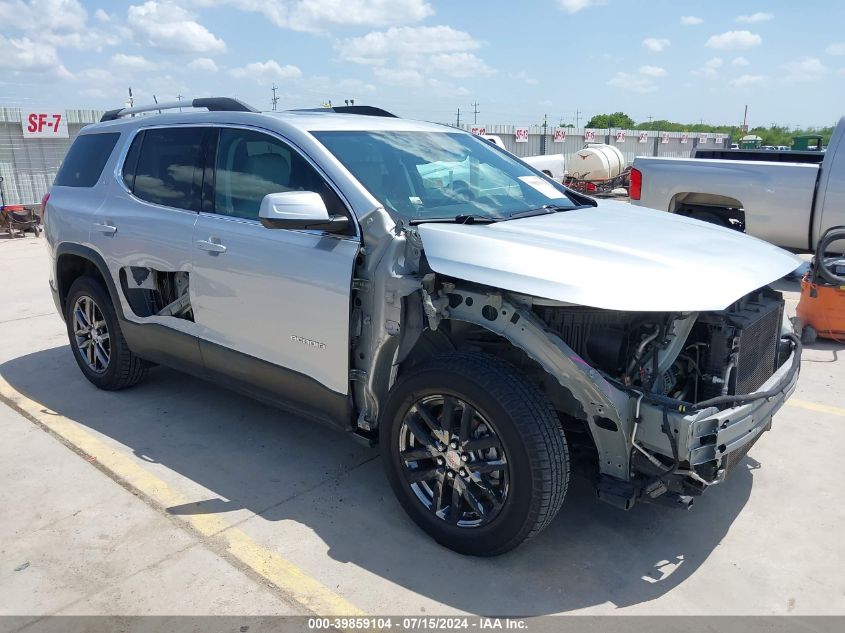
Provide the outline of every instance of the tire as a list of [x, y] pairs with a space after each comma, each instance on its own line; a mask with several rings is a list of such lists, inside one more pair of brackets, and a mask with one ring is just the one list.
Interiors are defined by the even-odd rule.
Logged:
[[495, 556], [509, 551], [546, 528], [559, 511], [568, 487], [570, 467], [567, 445], [559, 419], [539, 389], [513, 366], [488, 355], [456, 352], [442, 355], [410, 368], [390, 391], [380, 419], [380, 449], [387, 476], [399, 501], [412, 520], [440, 544], [459, 553], [480, 556]]
[[[74, 281], [69, 291], [65, 306], [65, 317], [70, 345], [76, 362], [87, 379], [101, 390], [120, 390], [134, 385], [146, 376], [147, 364], [129, 349], [121, 330], [110, 295], [100, 280], [89, 276], [81, 276]], [[88, 320], [96, 327], [92, 329], [84, 327]], [[82, 313], [81, 317], [74, 314], [77, 307]], [[79, 337], [76, 332], [84, 332]], [[95, 341], [94, 337], [99, 337], [99, 342]], [[92, 303], [94, 308], [88, 311]]]
[[731, 227], [730, 223], [716, 213], [708, 212], [697, 212], [689, 215], [690, 218], [698, 220], [727, 228]]
[[808, 325], [804, 325], [801, 330], [801, 340], [802, 344], [806, 345], [810, 345], [816, 342], [818, 335], [817, 331], [812, 326]]

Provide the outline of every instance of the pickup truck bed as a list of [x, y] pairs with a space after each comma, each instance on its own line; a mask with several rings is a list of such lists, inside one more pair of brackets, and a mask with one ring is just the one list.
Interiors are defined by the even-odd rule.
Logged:
[[[731, 227], [779, 246], [798, 252], [813, 252], [820, 237], [828, 228], [845, 224], [845, 117], [839, 122], [826, 152], [778, 152], [746, 150], [714, 150], [693, 158], [636, 157], [633, 166], [631, 199], [633, 204], [671, 212]], [[845, 244], [839, 242], [832, 245], [835, 252], [845, 251]], [[781, 162], [787, 153], [802, 162]], [[765, 156], [776, 160], [759, 160]]]

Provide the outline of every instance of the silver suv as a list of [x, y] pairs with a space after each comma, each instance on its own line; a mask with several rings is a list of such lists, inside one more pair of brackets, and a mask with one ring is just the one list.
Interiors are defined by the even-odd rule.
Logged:
[[194, 99], [191, 112], [171, 112], [186, 102], [110, 112], [79, 135], [64, 161], [45, 206], [45, 225], [53, 266], [50, 287], [67, 327], [72, 352], [83, 374], [100, 389], [118, 390], [138, 383], [154, 363], [178, 367], [339, 427], [370, 443], [379, 442], [389, 482], [408, 515], [438, 542], [462, 553], [491, 556], [511, 549], [548, 526], [562, 505], [576, 451], [594, 479], [599, 498], [626, 510], [639, 499], [689, 507], [694, 496], [721, 480], [757, 440], [796, 385], [801, 345], [783, 325], [783, 299], [766, 285], [792, 271], [800, 262], [782, 250], [731, 230], [617, 202], [599, 202], [569, 190], [500, 148], [455, 128], [401, 119], [369, 106], [261, 114], [233, 98]]

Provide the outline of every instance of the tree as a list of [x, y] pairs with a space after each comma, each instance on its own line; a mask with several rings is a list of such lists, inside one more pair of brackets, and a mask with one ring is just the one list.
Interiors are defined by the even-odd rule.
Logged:
[[612, 128], [630, 129], [634, 127], [635, 123], [633, 119], [623, 112], [617, 112], [610, 114], [603, 114], [595, 115], [587, 122], [586, 127], [599, 129]]

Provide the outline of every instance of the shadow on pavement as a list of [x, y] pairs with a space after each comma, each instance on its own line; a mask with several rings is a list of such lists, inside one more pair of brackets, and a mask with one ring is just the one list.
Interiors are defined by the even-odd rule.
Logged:
[[276, 522], [294, 521], [312, 530], [327, 544], [329, 556], [453, 608], [481, 614], [542, 614], [563, 612], [608, 603], [621, 607], [650, 601], [670, 591], [692, 575], [720, 542], [749, 498], [756, 462], [748, 457], [723, 484], [699, 499], [689, 512], [642, 504], [626, 513], [597, 501], [590, 483], [575, 476], [559, 517], [542, 535], [509, 554], [488, 560], [460, 556], [434, 544], [407, 519], [389, 489], [375, 450], [362, 447], [346, 434], [300, 419], [170, 369], [156, 368], [142, 385], [119, 393], [98, 391], [82, 377], [66, 345], [26, 355], [0, 365], [0, 373], [15, 389], [48, 408], [119, 442], [145, 461], [159, 464], [204, 488], [194, 503], [168, 509], [174, 514], [234, 512], [243, 509], [261, 516], [258, 539], [266, 546], [289, 551], [297, 546], [285, 541], [285, 529]]

